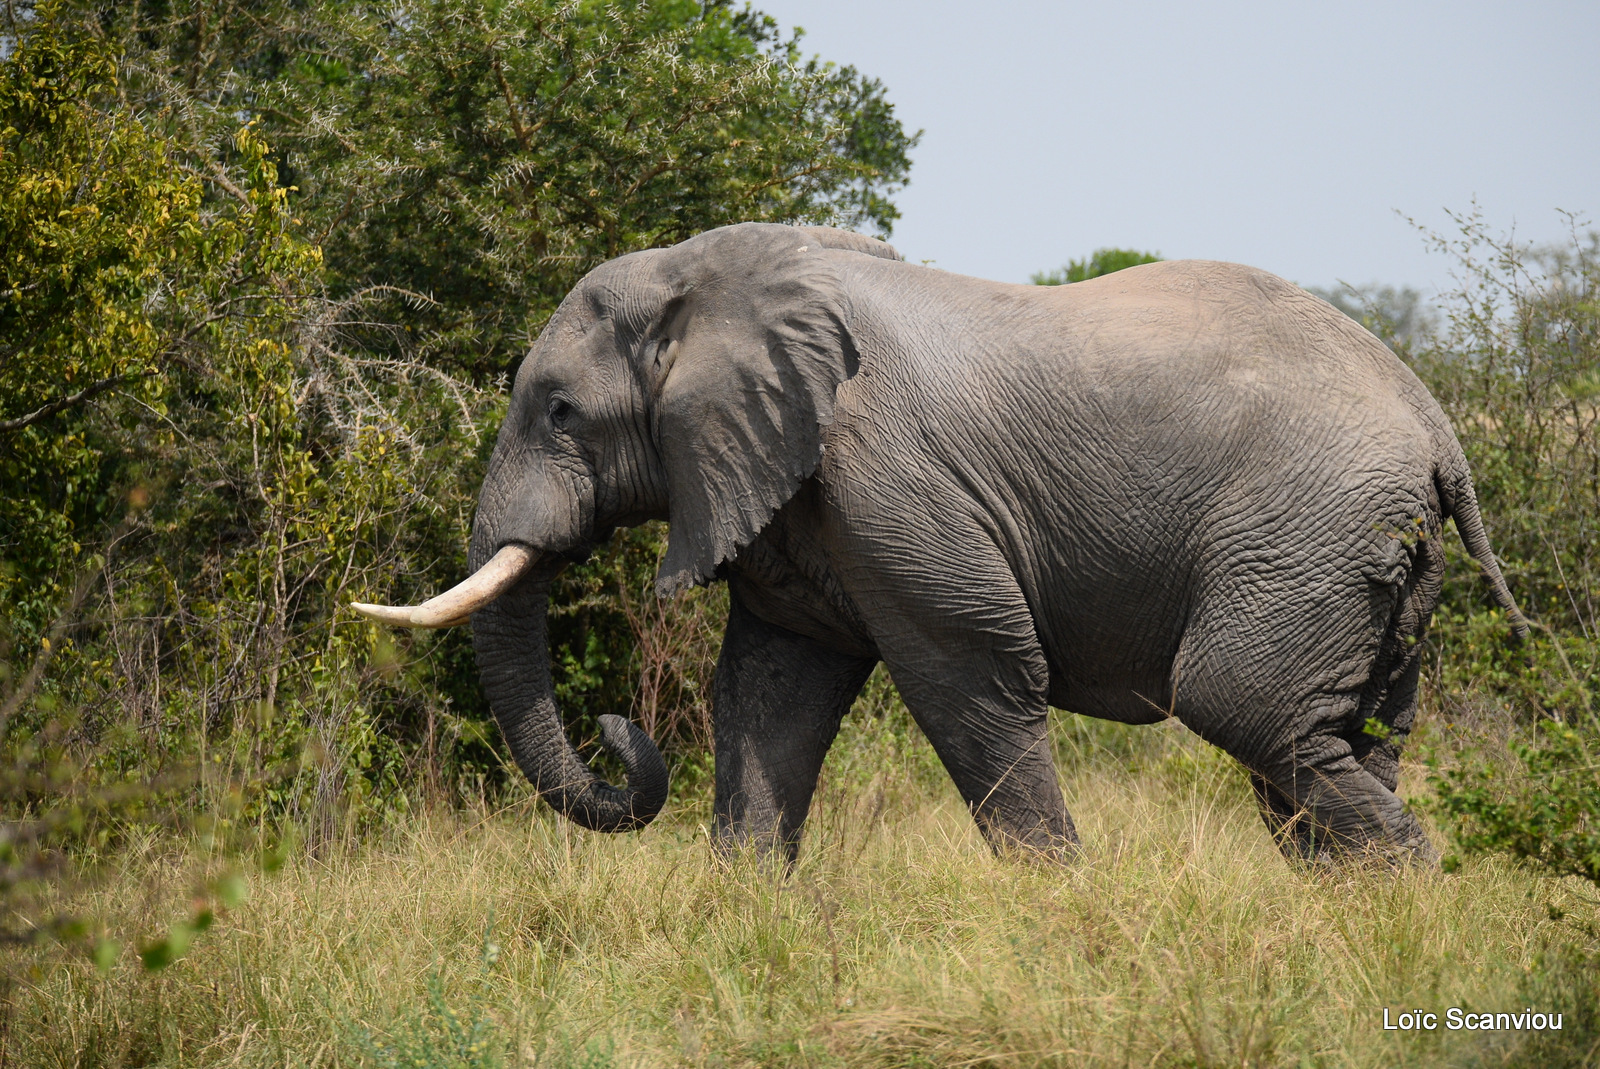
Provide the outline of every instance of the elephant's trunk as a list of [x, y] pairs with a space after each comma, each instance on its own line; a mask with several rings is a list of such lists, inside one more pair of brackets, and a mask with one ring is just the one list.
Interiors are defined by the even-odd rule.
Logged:
[[556, 567], [540, 564], [513, 587], [472, 616], [473, 640], [480, 677], [503, 735], [517, 763], [545, 801], [575, 823], [592, 830], [610, 832], [634, 830], [648, 824], [662, 808], [667, 796], [668, 777], [665, 763], [649, 736], [629, 720], [608, 714], [599, 718], [603, 745], [621, 759], [626, 769], [627, 787], [620, 789], [602, 781], [589, 769], [566, 736], [552, 686], [547, 627], [548, 590]]

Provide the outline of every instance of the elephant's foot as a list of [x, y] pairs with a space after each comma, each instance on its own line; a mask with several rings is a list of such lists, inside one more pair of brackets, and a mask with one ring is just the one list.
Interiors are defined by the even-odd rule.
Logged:
[[1340, 761], [1330, 769], [1296, 768], [1290, 780], [1298, 788], [1299, 800], [1257, 772], [1250, 776], [1263, 820], [1286, 859], [1322, 865], [1343, 865], [1370, 862], [1395, 869], [1415, 865], [1429, 867], [1437, 865], [1439, 854], [1415, 816], [1408, 812], [1397, 796], [1357, 763]]
[[1041, 836], [1024, 838], [1010, 835], [984, 834], [994, 856], [1005, 861], [1052, 865], [1065, 865], [1077, 857], [1081, 849], [1081, 842], [1075, 833], [1068, 836]]
[[1015, 799], [1010, 807], [980, 804], [972, 807], [975, 822], [996, 856], [1011, 859], [1062, 864], [1078, 853], [1081, 841], [1070, 815], [1062, 803], [1057, 810], [1041, 812], [1037, 805], [1038, 798], [1019, 805]]
[[785, 875], [792, 871], [798, 858], [799, 834], [797, 828], [787, 833], [782, 820], [774, 820], [758, 830], [748, 826], [736, 827], [719, 823], [711, 839], [713, 860], [722, 868], [748, 867], [777, 869]]

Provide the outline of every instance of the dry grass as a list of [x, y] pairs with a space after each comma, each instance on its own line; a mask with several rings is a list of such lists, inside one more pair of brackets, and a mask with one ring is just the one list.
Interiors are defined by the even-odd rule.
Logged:
[[[103, 978], [89, 965], [41, 956], [33, 975], [12, 990], [7, 1064], [31, 1066], [656, 1066], [660, 1065], [977, 1066], [1386, 1066], [1583, 1064], [1586, 1042], [1563, 974], [1539, 963], [1542, 947], [1583, 942], [1580, 925], [1600, 919], [1576, 887], [1537, 879], [1496, 862], [1467, 863], [1458, 872], [1290, 869], [1255, 817], [1242, 776], [1223, 757], [1172, 727], [1134, 729], [1067, 721], [1060, 733], [1065, 790], [1087, 847], [1064, 869], [991, 859], [922, 742], [895, 716], [852, 722], [836, 747], [797, 871], [785, 878], [754, 862], [718, 867], [705, 844], [706, 798], [692, 797], [641, 835], [610, 838], [581, 833], [530, 806], [491, 815], [422, 817], [353, 855], [294, 863], [253, 881], [253, 894], [164, 973], [143, 974], [128, 960]], [[1440, 1031], [1415, 1036], [1382, 1031], [1382, 1009], [1522, 1008], [1565, 1010], [1565, 1031], [1535, 1050], [1522, 1036]], [[179, 900], [133, 896], [171, 861], [151, 846], [95, 904], [113, 923], [144, 927], [179, 910]]]

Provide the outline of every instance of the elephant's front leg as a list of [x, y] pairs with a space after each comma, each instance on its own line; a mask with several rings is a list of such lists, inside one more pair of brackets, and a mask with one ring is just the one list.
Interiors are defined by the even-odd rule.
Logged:
[[1049, 857], [1061, 857], [1079, 842], [1061, 793], [1047, 730], [1049, 672], [1025, 598], [1006, 563], [970, 521], [966, 528], [954, 522], [894, 541], [900, 552], [878, 554], [875, 570], [861, 577], [857, 600], [873, 608], [875, 639], [906, 705], [945, 765], [986, 839], [997, 852], [1016, 849]]
[[977, 651], [954, 643], [940, 648], [925, 635], [894, 659], [885, 643], [885, 656], [903, 699], [944, 763], [985, 838], [996, 852], [1017, 851], [1060, 859], [1080, 841], [1061, 794], [1047, 730], [1047, 707], [1042, 688], [1008, 686], [1027, 674], [1015, 660], [1009, 666], [988, 650]]
[[809, 639], [766, 622], [748, 610], [734, 593], [726, 633], [717, 668], [714, 697], [714, 733], [716, 764], [714, 813], [718, 848], [725, 851], [745, 844], [761, 852], [777, 849], [792, 863], [824, 758], [841, 721], [877, 662], [832, 651]]

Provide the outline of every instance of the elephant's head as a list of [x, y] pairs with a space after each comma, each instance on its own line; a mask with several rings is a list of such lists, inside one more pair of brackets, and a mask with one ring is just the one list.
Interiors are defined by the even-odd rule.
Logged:
[[552, 690], [545, 609], [550, 582], [561, 567], [621, 526], [658, 518], [670, 520], [669, 544], [656, 584], [663, 595], [706, 581], [748, 544], [818, 465], [837, 386], [855, 372], [856, 354], [846, 330], [838, 273], [823, 250], [840, 249], [897, 259], [889, 245], [830, 228], [743, 224], [711, 231], [671, 248], [630, 254], [596, 268], [562, 302], [519, 369], [479, 501], [468, 558], [474, 574], [452, 590], [416, 607], [355, 606], [367, 616], [405, 627], [441, 627], [472, 620], [477, 663], [496, 718], [521, 769], [551, 806], [588, 829], [626, 831], [650, 822], [665, 802], [668, 775], [658, 750], [642, 731], [622, 717], [601, 717], [602, 743], [621, 758], [628, 773], [625, 790], [604, 783], [588, 769], [565, 735]]

